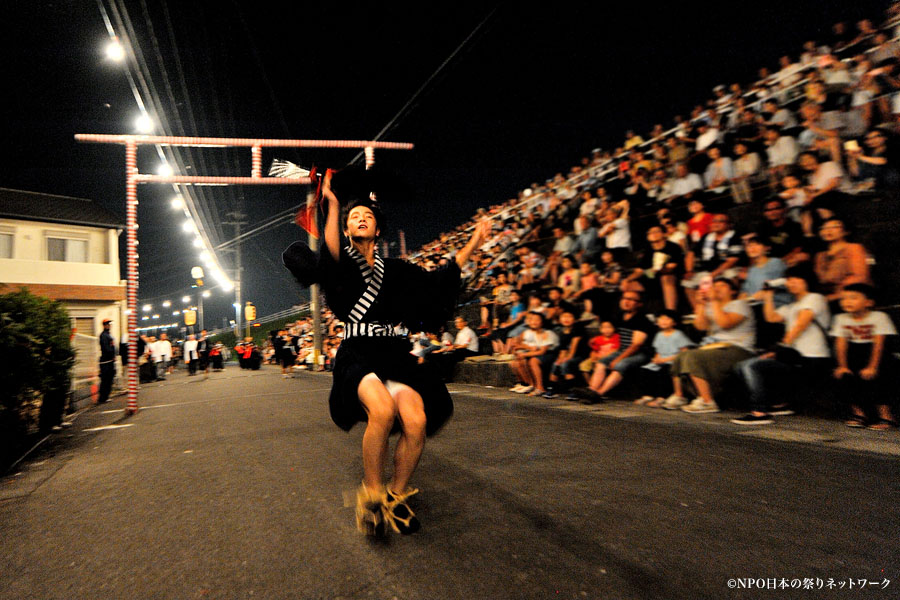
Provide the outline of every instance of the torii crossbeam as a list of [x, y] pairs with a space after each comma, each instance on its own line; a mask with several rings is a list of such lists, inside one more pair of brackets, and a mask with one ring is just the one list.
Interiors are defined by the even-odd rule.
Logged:
[[[96, 134], [76, 134], [75, 139], [80, 142], [124, 145], [126, 150], [126, 164], [127, 294], [128, 316], [128, 394], [126, 413], [130, 415], [137, 412], [138, 371], [137, 358], [137, 313], [138, 267], [136, 250], [137, 240], [137, 184], [142, 183], [165, 183], [191, 185], [307, 185], [312, 184], [311, 178], [262, 177], [262, 148], [301, 148], [366, 149], [367, 164], [373, 162], [374, 150], [410, 150], [414, 147], [411, 143], [341, 140], [301, 140], [130, 135]], [[225, 177], [140, 174], [137, 167], [137, 148], [141, 145], [223, 148], [234, 147], [250, 147], [252, 156], [252, 168], [250, 177]]]

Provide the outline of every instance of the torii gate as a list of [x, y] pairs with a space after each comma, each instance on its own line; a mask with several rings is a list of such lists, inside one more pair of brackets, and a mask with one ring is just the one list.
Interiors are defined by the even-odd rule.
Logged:
[[[374, 163], [374, 149], [411, 150], [414, 146], [410, 143], [334, 140], [293, 140], [271, 139], [193, 137], [93, 134], [75, 134], [75, 141], [93, 143], [120, 144], [126, 147], [126, 167], [127, 291], [128, 319], [128, 394], [126, 414], [132, 415], [137, 412], [138, 369], [137, 360], [137, 310], [138, 268], [136, 251], [137, 239], [137, 184], [142, 183], [245, 185], [309, 185], [313, 181], [308, 177], [292, 178], [262, 177], [262, 147], [291, 148], [328, 148], [341, 149], [360, 148], [365, 150], [367, 168]], [[250, 147], [252, 155], [252, 169], [250, 177], [185, 176], [179, 175], [152, 175], [139, 173], [137, 166], [137, 149], [138, 145], [153, 145], [195, 147]]]

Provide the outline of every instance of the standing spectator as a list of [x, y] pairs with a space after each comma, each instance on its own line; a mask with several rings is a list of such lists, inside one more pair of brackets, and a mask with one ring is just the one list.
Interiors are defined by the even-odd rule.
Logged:
[[197, 349], [198, 343], [194, 334], [190, 334], [184, 343], [183, 348], [183, 357], [184, 361], [188, 366], [189, 376], [195, 375], [199, 364], [199, 353]]
[[152, 354], [156, 369], [156, 378], [165, 380], [168, 372], [169, 363], [172, 353], [171, 343], [168, 341], [166, 333], [161, 333], [158, 341], [153, 342]]
[[581, 264], [585, 263], [596, 264], [603, 249], [603, 244], [601, 244], [597, 229], [594, 224], [593, 215], [580, 217], [575, 221], [580, 224], [581, 231], [578, 236], [573, 247], [573, 252]]
[[627, 291], [622, 293], [619, 305], [619, 312], [613, 320], [616, 332], [620, 336], [621, 350], [596, 363], [589, 385], [591, 394], [584, 402], [590, 404], [602, 401], [606, 395], [620, 383], [628, 372], [638, 368], [650, 360], [650, 342], [655, 328], [642, 310], [641, 295], [634, 291]]
[[820, 230], [820, 238], [829, 245], [827, 249], [816, 254], [814, 262], [815, 272], [818, 277], [820, 286], [827, 299], [836, 304], [840, 299], [842, 290], [848, 285], [855, 283], [863, 283], [871, 285], [867, 251], [861, 244], [847, 242], [847, 233], [842, 220], [834, 218], [824, 222]]
[[[863, 427], [867, 425], [874, 430], [896, 429], [898, 425], [892, 414], [888, 399], [892, 397], [892, 386], [888, 385], [888, 374], [885, 368], [890, 355], [886, 350], [887, 336], [895, 336], [897, 332], [890, 318], [884, 312], [874, 311], [873, 288], [865, 284], [850, 284], [843, 290], [840, 304], [844, 312], [836, 316], [831, 333], [835, 338], [835, 352], [838, 364], [833, 374], [839, 385], [839, 397], [850, 400], [850, 417], [846, 424], [851, 427]], [[877, 407], [877, 419], [870, 424], [866, 411]]]
[[[779, 346], [795, 351], [788, 357], [779, 357], [777, 352], [768, 352], [740, 363], [738, 367], [750, 393], [751, 412], [743, 417], [732, 419], [732, 423], [746, 425], [773, 423], [772, 416], [795, 414], [787, 398], [796, 399], [814, 384], [822, 381], [827, 371], [830, 355], [826, 333], [830, 320], [830, 314], [827, 302], [822, 295], [810, 292], [810, 284], [814, 282], [814, 277], [807, 267], [793, 267], [786, 272], [786, 287], [793, 297], [793, 302], [779, 308], [775, 307], [774, 290], [764, 291], [763, 315], [768, 323], [785, 323], [785, 333]], [[778, 388], [780, 399], [774, 404], [770, 398], [770, 390]]]
[[[664, 402], [663, 407], [669, 409], [681, 408], [688, 413], [708, 413], [720, 411], [714, 397], [721, 392], [722, 383], [736, 364], [753, 356], [755, 332], [755, 324], [752, 310], [744, 300], [737, 300], [737, 285], [730, 279], [720, 277], [714, 281], [711, 290], [701, 289], [696, 297], [694, 327], [708, 333], [699, 348], [680, 353], [672, 364], [674, 393]], [[685, 398], [681, 378], [684, 374], [689, 376], [698, 394], [697, 398], [689, 404]]]
[[99, 364], [100, 378], [100, 382], [97, 403], [102, 404], [108, 401], [116, 371], [115, 367], [116, 347], [113, 339], [110, 333], [111, 323], [111, 319], [103, 319], [102, 324], [103, 330], [99, 336], [100, 352]]
[[200, 370], [204, 371], [205, 378], [209, 378], [209, 373], [210, 363], [209, 356], [211, 348], [211, 342], [208, 336], [207, 330], [203, 329], [198, 340], [198, 344], [197, 348], [199, 355], [200, 362], [199, 365]]

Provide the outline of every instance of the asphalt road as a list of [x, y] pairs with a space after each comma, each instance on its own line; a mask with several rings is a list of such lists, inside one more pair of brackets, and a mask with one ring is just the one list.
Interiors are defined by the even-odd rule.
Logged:
[[[342, 499], [359, 484], [362, 426], [345, 435], [331, 423], [326, 408], [329, 375], [307, 374], [286, 381], [273, 369], [250, 373], [231, 368], [206, 380], [182, 375], [141, 388], [138, 415], [123, 417], [124, 398], [88, 410], [0, 482], [0, 599], [285, 599], [330, 598], [428, 599], [633, 598], [900, 598], [900, 434], [849, 430], [839, 423], [802, 417], [782, 419], [773, 427], [744, 428], [728, 423], [728, 415], [675, 414], [621, 403], [586, 407], [471, 386], [452, 386], [457, 412], [443, 431], [429, 442], [413, 483], [422, 490], [412, 504], [424, 525], [418, 534], [373, 541], [356, 533], [352, 509]], [[749, 580], [786, 579], [787, 589], [741, 589]]]

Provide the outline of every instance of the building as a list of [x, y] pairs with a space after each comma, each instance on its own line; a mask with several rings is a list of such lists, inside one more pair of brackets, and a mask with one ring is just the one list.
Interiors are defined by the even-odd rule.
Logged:
[[25, 287], [32, 293], [59, 301], [67, 307], [76, 334], [74, 339], [77, 355], [74, 377], [76, 388], [89, 386], [97, 374], [99, 349], [98, 336], [102, 329], [102, 319], [113, 319], [112, 334], [117, 343], [128, 328], [125, 322], [126, 298], [126, 282], [120, 279], [119, 249], [118, 238], [125, 227], [120, 218], [89, 200], [25, 191], [0, 188], [0, 293], [7, 293]]

